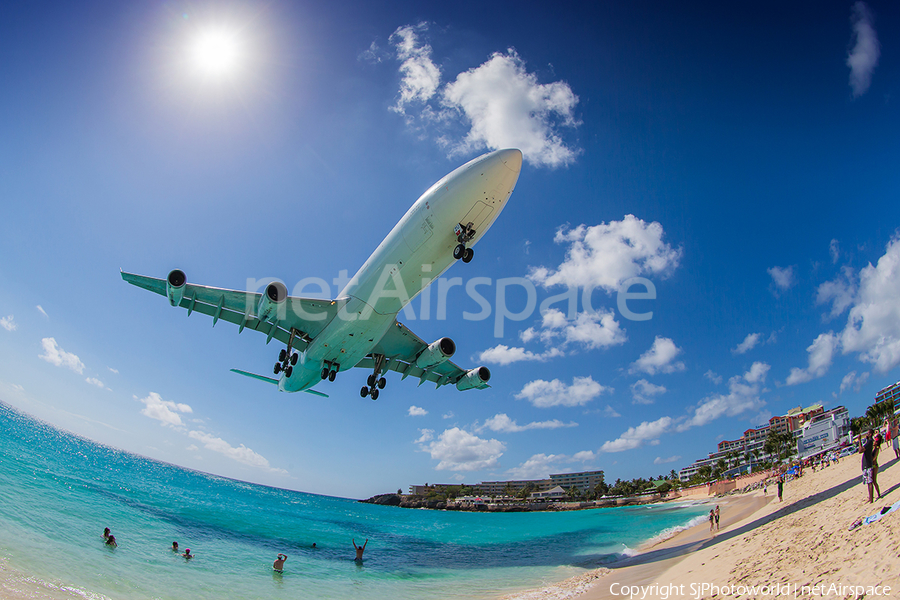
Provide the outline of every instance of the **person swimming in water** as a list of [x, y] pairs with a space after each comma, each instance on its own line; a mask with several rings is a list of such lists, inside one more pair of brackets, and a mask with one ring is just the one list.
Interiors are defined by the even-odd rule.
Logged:
[[106, 527], [103, 532], [103, 538], [104, 540], [108, 539], [111, 533], [110, 528]]
[[194, 558], [194, 555], [191, 554], [191, 551], [188, 547], [182, 555], [184, 558], [188, 560]]
[[105, 544], [114, 548], [118, 546], [117, 545], [116, 539], [114, 535], [110, 534], [107, 538]]
[[355, 560], [357, 563], [361, 563], [363, 559], [363, 553], [367, 544], [368, 538], [361, 547], [355, 544], [355, 539], [352, 539], [352, 543], [354, 548], [356, 552], [356, 556]]
[[172, 550], [173, 552], [178, 553], [179, 551], [178, 543], [177, 541], [173, 541], [172, 544]]
[[279, 553], [276, 559], [273, 564], [273, 570], [278, 573], [283, 573], [284, 564], [288, 557], [284, 554]]

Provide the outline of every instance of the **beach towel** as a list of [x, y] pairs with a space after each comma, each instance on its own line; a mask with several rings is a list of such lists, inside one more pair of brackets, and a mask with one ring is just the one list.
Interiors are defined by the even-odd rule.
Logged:
[[889, 507], [884, 507], [877, 513], [873, 515], [868, 516], [864, 518], [862, 524], [867, 525], [875, 522], [879, 520], [884, 516], [899, 509], [900, 509], [900, 501], [898, 501]]

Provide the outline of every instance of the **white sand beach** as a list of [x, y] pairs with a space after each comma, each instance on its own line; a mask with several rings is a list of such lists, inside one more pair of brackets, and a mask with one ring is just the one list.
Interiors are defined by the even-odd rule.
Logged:
[[682, 598], [875, 598], [900, 596], [900, 509], [875, 522], [847, 530], [855, 520], [874, 514], [900, 500], [900, 463], [885, 445], [878, 480], [883, 498], [869, 505], [866, 489], [861, 482], [860, 455], [851, 455], [838, 464], [816, 472], [806, 469], [802, 478], [785, 483], [784, 502], [778, 503], [772, 484], [766, 497], [762, 491], [722, 498], [720, 531], [713, 536], [705, 523], [681, 533], [634, 556], [553, 586], [509, 596], [513, 598], [579, 598], [585, 600], [607, 600], [624, 597], [666, 600]]

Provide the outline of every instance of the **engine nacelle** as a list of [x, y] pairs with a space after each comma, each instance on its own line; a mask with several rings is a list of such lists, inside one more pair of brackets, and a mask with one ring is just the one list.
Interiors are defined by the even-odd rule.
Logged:
[[416, 360], [416, 366], [422, 369], [427, 369], [437, 365], [449, 359], [455, 353], [456, 347], [452, 339], [448, 337], [444, 337], [432, 343], [424, 350], [419, 355]]
[[456, 386], [458, 390], [463, 391], [471, 389], [483, 389], [490, 386], [487, 385], [491, 377], [490, 370], [486, 367], [482, 366], [470, 370], [457, 382]]
[[166, 279], [166, 294], [171, 306], [178, 306], [182, 300], [186, 286], [186, 276], [184, 272], [178, 269], [170, 271]]
[[276, 281], [267, 285], [263, 293], [257, 306], [256, 315], [259, 320], [264, 321], [284, 315], [283, 309], [288, 295], [286, 287], [283, 283]]

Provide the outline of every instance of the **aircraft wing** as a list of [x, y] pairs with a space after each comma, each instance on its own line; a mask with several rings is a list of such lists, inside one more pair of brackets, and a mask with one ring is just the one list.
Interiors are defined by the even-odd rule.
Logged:
[[[427, 369], [423, 369], [416, 366], [415, 362], [420, 353], [428, 347], [427, 343], [401, 323], [395, 322], [375, 347], [373, 353], [385, 355], [385, 370], [391, 370], [400, 373], [403, 379], [411, 376], [420, 379], [419, 384], [429, 381], [434, 382], [438, 388], [447, 384], [455, 384], [467, 375], [468, 371], [448, 360]], [[368, 356], [355, 366], [369, 368], [374, 368], [374, 358]]]
[[[263, 333], [267, 336], [267, 343], [273, 338], [288, 344], [292, 327], [302, 334], [294, 337], [293, 347], [301, 351], [306, 349], [310, 340], [320, 333], [337, 313], [338, 307], [329, 300], [287, 297], [288, 306], [283, 317], [279, 316], [277, 323], [262, 321], [253, 316], [262, 294], [185, 283], [184, 293], [178, 305], [188, 310], [188, 315], [197, 312], [213, 317], [213, 325], [222, 320], [238, 325], [241, 333], [245, 327]], [[128, 283], [167, 297], [166, 280], [122, 272], [121, 277]], [[307, 315], [313, 318], [304, 318], [300, 315]]]

